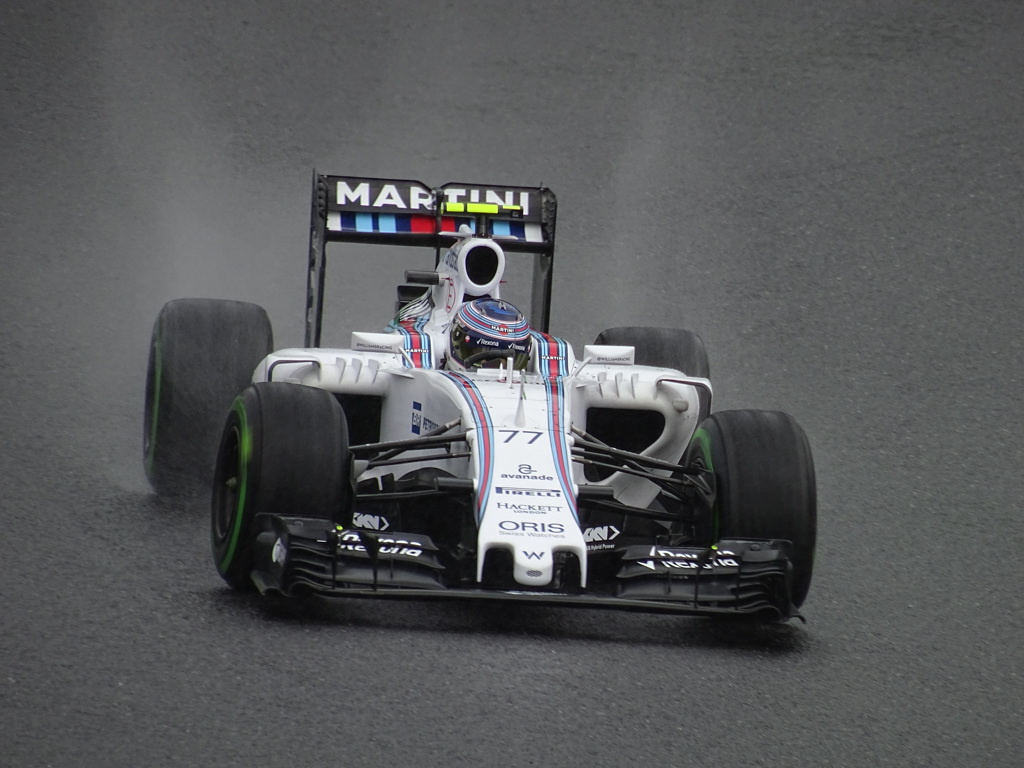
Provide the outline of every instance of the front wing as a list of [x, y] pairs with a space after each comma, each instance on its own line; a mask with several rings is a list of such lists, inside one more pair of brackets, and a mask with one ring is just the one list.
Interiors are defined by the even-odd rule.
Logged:
[[790, 598], [790, 543], [782, 540], [727, 539], [710, 548], [632, 545], [591, 556], [613, 560], [609, 579], [585, 589], [486, 589], [464, 575], [473, 569], [462, 567], [424, 535], [395, 532], [382, 533], [343, 528], [323, 519], [262, 515], [256, 519], [261, 532], [256, 539], [253, 580], [261, 593], [275, 592], [293, 596], [311, 593], [334, 597], [401, 599], [472, 599], [690, 615], [744, 616], [764, 621], [783, 621], [800, 616]]

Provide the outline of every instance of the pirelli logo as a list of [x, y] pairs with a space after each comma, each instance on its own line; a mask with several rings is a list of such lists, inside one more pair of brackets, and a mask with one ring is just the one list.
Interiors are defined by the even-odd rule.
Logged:
[[561, 498], [562, 494], [561, 490], [555, 489], [544, 489], [521, 487], [495, 486], [495, 494], [524, 497], [528, 496], [533, 497]]

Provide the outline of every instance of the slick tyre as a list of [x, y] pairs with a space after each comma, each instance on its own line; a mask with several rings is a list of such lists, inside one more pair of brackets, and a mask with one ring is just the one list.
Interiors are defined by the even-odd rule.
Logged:
[[816, 482], [812, 455], [805, 432], [789, 414], [755, 410], [720, 411], [708, 417], [697, 430], [686, 452], [684, 463], [712, 470], [716, 480], [717, 493], [710, 524], [698, 529], [698, 535], [708, 540], [698, 542], [709, 545], [723, 538], [774, 538], [792, 542], [792, 565], [791, 599], [796, 608], [804, 603], [811, 581], [816, 539]]
[[352, 494], [347, 423], [341, 406], [330, 392], [298, 384], [281, 383], [257, 383], [244, 389], [230, 406], [216, 460], [212, 498], [212, 554], [219, 573], [230, 586], [239, 590], [251, 587], [256, 517], [262, 513], [338, 519], [351, 502]]
[[251, 382], [254, 368], [273, 348], [272, 328], [267, 314], [260, 306], [243, 302], [207, 299], [179, 299], [166, 304], [159, 313], [152, 332], [147, 373], [144, 413], [143, 456], [146, 474], [154, 490], [161, 495], [196, 494], [209, 487], [217, 443], [228, 407], [240, 390]]
[[[632, 326], [610, 328], [601, 332], [596, 339], [595, 344], [630, 346], [635, 348], [634, 362], [639, 365], [673, 368], [693, 377], [710, 379], [710, 367], [706, 348], [700, 336], [691, 331], [676, 328]], [[711, 398], [710, 393], [702, 389], [700, 393], [700, 411], [697, 419], [703, 419], [710, 412]]]

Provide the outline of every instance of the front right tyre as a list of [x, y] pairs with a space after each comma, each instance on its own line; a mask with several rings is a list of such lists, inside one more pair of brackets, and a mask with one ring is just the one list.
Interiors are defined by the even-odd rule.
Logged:
[[219, 574], [233, 589], [250, 589], [257, 515], [265, 513], [339, 520], [352, 501], [348, 430], [342, 407], [330, 392], [302, 385], [280, 382], [253, 384], [241, 392], [232, 405], [225, 424], [216, 461], [212, 499], [211, 535], [213, 558]]

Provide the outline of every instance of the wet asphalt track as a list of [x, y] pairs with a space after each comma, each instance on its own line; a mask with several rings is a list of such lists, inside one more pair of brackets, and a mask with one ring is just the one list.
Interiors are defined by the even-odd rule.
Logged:
[[[63, 3], [7, 1], [0, 8], [0, 522], [0, 766], [314, 765], [1017, 766], [1024, 751], [1021, 566], [1024, 537], [1022, 279], [1024, 8], [1020, 2], [838, 3], [527, 3], [481, 8], [466, 2], [235, 4], [133, 2]], [[817, 571], [802, 624], [753, 631], [659, 616], [382, 603], [321, 605], [301, 614], [278, 613], [224, 588], [210, 562], [205, 501], [165, 503], [148, 492], [139, 461], [145, 353], [152, 321], [164, 300], [189, 294], [254, 300], [269, 308], [280, 347], [301, 342], [309, 175], [313, 166], [327, 172], [552, 186], [560, 200], [553, 329], [580, 344], [609, 324], [681, 324], [702, 334], [710, 351], [718, 406], [790, 410], [808, 430], [817, 459], [821, 518]], [[384, 257], [359, 264], [333, 287], [339, 330], [385, 323], [401, 267]]]

